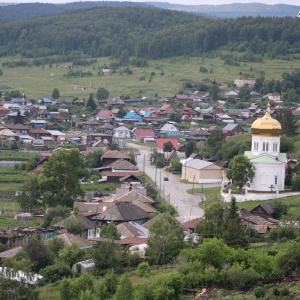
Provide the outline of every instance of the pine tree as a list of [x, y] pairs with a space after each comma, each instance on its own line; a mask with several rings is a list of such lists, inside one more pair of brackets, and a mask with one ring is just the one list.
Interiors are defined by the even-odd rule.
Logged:
[[244, 229], [240, 224], [240, 221], [238, 217], [238, 207], [236, 201], [236, 200], [233, 196], [230, 206], [229, 210], [225, 217], [225, 219], [223, 225], [223, 234], [222, 236], [224, 240], [228, 246], [236, 248], [241, 248], [239, 247], [245, 248], [248, 244], [248, 240], [246, 235], [246, 231]]
[[94, 99], [93, 100], [93, 96], [91, 93], [90, 95], [87, 102], [86, 106], [87, 108], [91, 108], [92, 110], [96, 109], [96, 105]]
[[18, 111], [16, 116], [14, 120], [14, 124], [23, 124], [24, 122], [23, 117], [21, 115], [20, 111]]

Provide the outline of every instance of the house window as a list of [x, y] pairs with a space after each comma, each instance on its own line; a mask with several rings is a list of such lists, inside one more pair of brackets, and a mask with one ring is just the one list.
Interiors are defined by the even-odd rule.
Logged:
[[279, 176], [275, 175], [275, 185], [279, 184], [278, 183], [278, 177]]
[[253, 178], [250, 178], [250, 182], [252, 185], [253, 181]]

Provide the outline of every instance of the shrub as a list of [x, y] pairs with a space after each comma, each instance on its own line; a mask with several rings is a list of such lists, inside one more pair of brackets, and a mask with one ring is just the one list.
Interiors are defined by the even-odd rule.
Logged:
[[72, 272], [70, 266], [63, 262], [58, 262], [54, 264], [49, 266], [48, 266], [41, 270], [41, 274], [43, 277], [43, 283], [52, 283], [62, 279], [63, 278], [72, 276]]
[[266, 292], [264, 288], [262, 287], [256, 287], [254, 290], [254, 294], [257, 299], [263, 299], [264, 295], [265, 297]]
[[143, 277], [148, 277], [150, 275], [151, 269], [148, 262], [143, 262], [139, 264], [137, 268], [137, 272], [138, 276]]

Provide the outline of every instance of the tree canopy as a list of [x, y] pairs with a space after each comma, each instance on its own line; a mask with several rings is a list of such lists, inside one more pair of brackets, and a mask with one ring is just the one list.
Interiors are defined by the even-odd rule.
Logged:
[[100, 100], [104, 100], [108, 99], [109, 95], [109, 91], [106, 89], [102, 87], [98, 89], [97, 92], [97, 99]]
[[249, 181], [254, 177], [255, 173], [255, 168], [248, 158], [242, 154], [236, 156], [230, 161], [229, 168], [227, 175], [228, 178], [233, 180], [234, 184], [238, 185], [240, 189]]
[[87, 172], [83, 158], [80, 155], [78, 149], [69, 149], [71, 150], [62, 149], [52, 155], [48, 162], [44, 166], [43, 172], [39, 176], [40, 185], [44, 203], [49, 206], [55, 206], [60, 205], [72, 207], [74, 201], [78, 195], [82, 195], [83, 191], [78, 180], [87, 175]]
[[148, 241], [148, 247], [147, 255], [151, 261], [158, 264], [162, 264], [170, 262], [179, 254], [180, 249], [182, 249], [184, 245], [183, 238], [183, 233], [182, 228], [180, 228], [176, 221], [169, 213], [165, 213], [163, 217], [154, 223], [150, 228], [150, 235]]

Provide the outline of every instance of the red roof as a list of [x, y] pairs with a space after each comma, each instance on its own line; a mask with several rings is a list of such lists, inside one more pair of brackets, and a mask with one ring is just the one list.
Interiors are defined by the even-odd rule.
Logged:
[[184, 225], [184, 226], [190, 229], [194, 229], [193, 230], [195, 229], [197, 224], [199, 223], [201, 219], [199, 218], [195, 218], [197, 219], [193, 219], [188, 221], [182, 224]]
[[178, 139], [174, 138], [158, 138], [157, 141], [157, 148], [162, 149], [164, 148], [164, 144], [170, 141], [175, 149], [177, 149], [179, 144]]
[[50, 135], [50, 133], [46, 130], [43, 128], [39, 128], [35, 129], [29, 132], [30, 134], [34, 134], [32, 133], [37, 134], [37, 133], [40, 134], [46, 134]]
[[143, 138], [147, 137], [147, 138], [151, 137], [149, 138], [153, 138], [155, 137], [155, 133], [154, 133], [153, 129], [147, 129], [137, 128], [136, 130], [135, 128], [134, 134], [138, 136], [139, 138]]
[[169, 109], [173, 107], [169, 104], [165, 104], [161, 106], [163, 107], [160, 108], [160, 111], [164, 111]]
[[98, 117], [106, 117], [110, 115], [111, 113], [111, 111], [107, 110], [102, 110], [95, 116]]
[[132, 237], [127, 237], [123, 239], [122, 238], [122, 242], [123, 242], [130, 245], [131, 246], [133, 246], [141, 244], [147, 244], [148, 238]]

